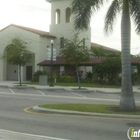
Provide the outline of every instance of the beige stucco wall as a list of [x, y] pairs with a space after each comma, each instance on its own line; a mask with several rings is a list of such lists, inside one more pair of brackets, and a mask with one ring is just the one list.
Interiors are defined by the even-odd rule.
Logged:
[[[32, 66], [33, 68], [32, 74], [33, 73], [38, 70], [39, 70], [39, 66], [37, 66], [38, 63], [46, 59], [46, 53], [47, 43], [48, 45], [50, 41], [51, 40], [45, 37], [41, 37], [40, 35], [21, 29], [20, 29], [11, 25], [12, 26], [9, 26], [0, 32], [0, 55], [2, 56], [3, 53], [7, 45], [10, 44], [12, 39], [16, 37], [18, 37], [27, 42], [28, 49], [33, 53], [31, 62], [27, 63], [27, 66]], [[18, 68], [17, 66], [7, 65], [6, 60], [0, 60], [0, 68], [1, 66], [0, 73], [0, 81], [5, 80], [18, 80]], [[22, 75], [22, 79], [25, 80], [26, 80], [26, 66], [25, 66], [21, 69], [23, 70]]]
[[[60, 45], [60, 37], [69, 38], [69, 39], [72, 38], [72, 37], [76, 32], [74, 28], [74, 15], [71, 15], [70, 22], [71, 23], [66, 23], [66, 9], [71, 6], [70, 5], [72, 1], [70, 0], [51, 0], [51, 21], [50, 30], [50, 34], [57, 36], [56, 40], [55, 38], [55, 42], [54, 46], [57, 50], [57, 55], [59, 55]], [[91, 29], [89, 25], [89, 29], [85, 31], [80, 31], [79, 34], [79, 38], [81, 41], [84, 37], [86, 39], [85, 44], [90, 50], [91, 46]], [[59, 9], [60, 11], [60, 23], [58, 24], [56, 24], [56, 10]], [[79, 70], [82, 70], [83, 72], [82, 78], [84, 78], [86, 73], [86, 69], [83, 65], [83, 67], [79, 67]], [[67, 69], [64, 70], [67, 71]]]
[[[54, 44], [58, 51], [57, 50], [57, 54], [59, 54], [60, 44], [60, 37], [68, 38], [72, 38], [72, 34], [73, 36], [75, 32], [76, 32], [74, 28], [74, 22], [73, 24], [74, 19], [74, 15], [71, 15], [71, 21], [70, 23], [66, 23], [66, 10], [69, 6], [70, 8], [71, 0], [59, 0], [55, 1], [55, 0], [54, 1], [52, 0], [51, 3], [51, 21], [50, 30], [50, 34], [57, 36], [56, 41], [55, 39], [55, 44]], [[89, 27], [90, 28], [86, 31], [83, 31], [79, 32], [79, 39], [83, 40], [82, 39], [84, 38], [87, 39], [85, 43], [86, 43], [86, 45], [90, 50], [91, 44], [91, 28]], [[55, 14], [57, 9], [60, 9], [60, 24], [56, 24], [55, 22], [56, 16]]]
[[[11, 25], [4, 29], [5, 30], [0, 31], [0, 56], [2, 55], [6, 47], [10, 42], [11, 44], [11, 40], [16, 37], [20, 37], [22, 39], [27, 42], [27, 47], [28, 45], [29, 50], [33, 52], [32, 58], [31, 62], [26, 65], [28, 66], [32, 66], [33, 68], [32, 73], [33, 73], [40, 69], [38, 65], [37, 64], [42, 61], [46, 59], [47, 53], [47, 46], [51, 47], [50, 42], [51, 38], [44, 37], [34, 33], [15, 27]], [[60, 37], [63, 37], [68, 38], [72, 36], [74, 32], [75, 32], [73, 27], [74, 27], [73, 21], [74, 17], [72, 14], [71, 18], [71, 22], [70, 23], [66, 23], [66, 8], [70, 7], [71, 0], [52, 0], [51, 17], [50, 34], [56, 36], [56, 39], [54, 39], [54, 48], [58, 49], [57, 50], [57, 55], [59, 55], [60, 45]], [[7, 60], [0, 60], [0, 81], [7, 80], [18, 80], [18, 75], [17, 77], [18, 71], [18, 67], [16, 66], [8, 65], [6, 61]], [[80, 32], [79, 37], [81, 39], [86, 38], [86, 45], [90, 50], [91, 44], [91, 28], [89, 27], [88, 31]], [[55, 24], [55, 11], [58, 9], [60, 9], [60, 24]], [[23, 67], [22, 68], [22, 80], [26, 80], [26, 66], [25, 66]], [[83, 68], [79, 68], [85, 70], [84, 66]]]

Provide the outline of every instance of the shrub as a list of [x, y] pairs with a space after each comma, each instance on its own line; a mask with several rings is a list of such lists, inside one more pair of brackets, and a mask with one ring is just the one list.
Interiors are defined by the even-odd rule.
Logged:
[[86, 78], [88, 78], [92, 79], [92, 72], [88, 71], [90, 72], [86, 72]]
[[42, 75], [47, 75], [47, 73], [43, 71], [42, 71], [39, 70], [35, 72], [32, 79], [32, 82], [39, 82], [39, 76]]
[[93, 79], [89, 78], [84, 78], [86, 79], [81, 79], [81, 82], [84, 83], [93, 83], [95, 81]]
[[56, 79], [57, 82], [63, 82], [68, 83], [72, 83], [76, 82], [76, 80], [74, 76], [57, 76]]

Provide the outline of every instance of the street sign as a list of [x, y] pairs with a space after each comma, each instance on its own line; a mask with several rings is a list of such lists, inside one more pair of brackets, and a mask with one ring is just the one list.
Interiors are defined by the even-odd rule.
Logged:
[[[51, 60], [51, 48], [47, 48], [47, 60]], [[53, 48], [53, 61], [56, 61], [56, 50], [57, 49]]]

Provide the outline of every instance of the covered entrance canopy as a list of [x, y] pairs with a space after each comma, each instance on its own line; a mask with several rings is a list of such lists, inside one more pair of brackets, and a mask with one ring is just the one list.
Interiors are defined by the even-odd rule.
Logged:
[[[57, 75], [57, 74], [60, 75], [66, 74], [67, 75], [73, 75], [75, 71], [74, 67], [71, 65], [66, 63], [64, 59], [65, 58], [59, 57], [57, 57], [55, 62], [54, 60], [53, 63], [53, 67], [54, 65], [53, 73]], [[102, 61], [107, 59], [107, 57], [93, 57], [95, 58], [91, 58], [89, 61], [81, 63], [80, 65], [79, 63], [79, 73], [81, 73], [83, 79], [84, 77], [85, 79], [86, 73], [87, 72], [92, 72], [92, 77], [96, 76], [96, 73], [94, 71], [94, 66], [100, 64]], [[43, 68], [43, 70], [44, 70], [48, 72], [50, 71], [51, 61], [52, 60], [45, 60], [39, 63], [37, 64]], [[139, 66], [140, 64], [140, 57], [132, 57], [131, 60], [131, 64], [134, 66]], [[136, 70], [138, 70], [137, 72], [139, 73], [139, 69]]]
[[[105, 57], [93, 57], [95, 58], [91, 58], [90, 61], [81, 63], [80, 66], [92, 66], [100, 63], [104, 60], [108, 58]], [[53, 65], [56, 66], [69, 65], [69, 63], [68, 65], [62, 57], [58, 57], [57, 56], [56, 61], [53, 61]], [[131, 64], [134, 65], [140, 65], [140, 57], [131, 57]], [[43, 66], [51, 66], [51, 60], [45, 60], [41, 62], [36, 65]]]

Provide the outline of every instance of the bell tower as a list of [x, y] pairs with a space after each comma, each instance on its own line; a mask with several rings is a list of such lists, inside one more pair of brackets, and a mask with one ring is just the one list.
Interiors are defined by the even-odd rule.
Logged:
[[[62, 46], [60, 45], [63, 40], [63, 38], [67, 38], [71, 37], [74, 33], [74, 22], [73, 24], [74, 19], [74, 15], [72, 14], [71, 13], [71, 4], [72, 0], [45, 0], [50, 3], [51, 3], [51, 17], [50, 34], [51, 34], [57, 37], [55, 41], [57, 46], [57, 49], [59, 49], [64, 46]], [[79, 39], [84, 40], [85, 40], [85, 45], [90, 48], [91, 46], [91, 29], [89, 26], [89, 29], [85, 31], [80, 31], [79, 34]]]

